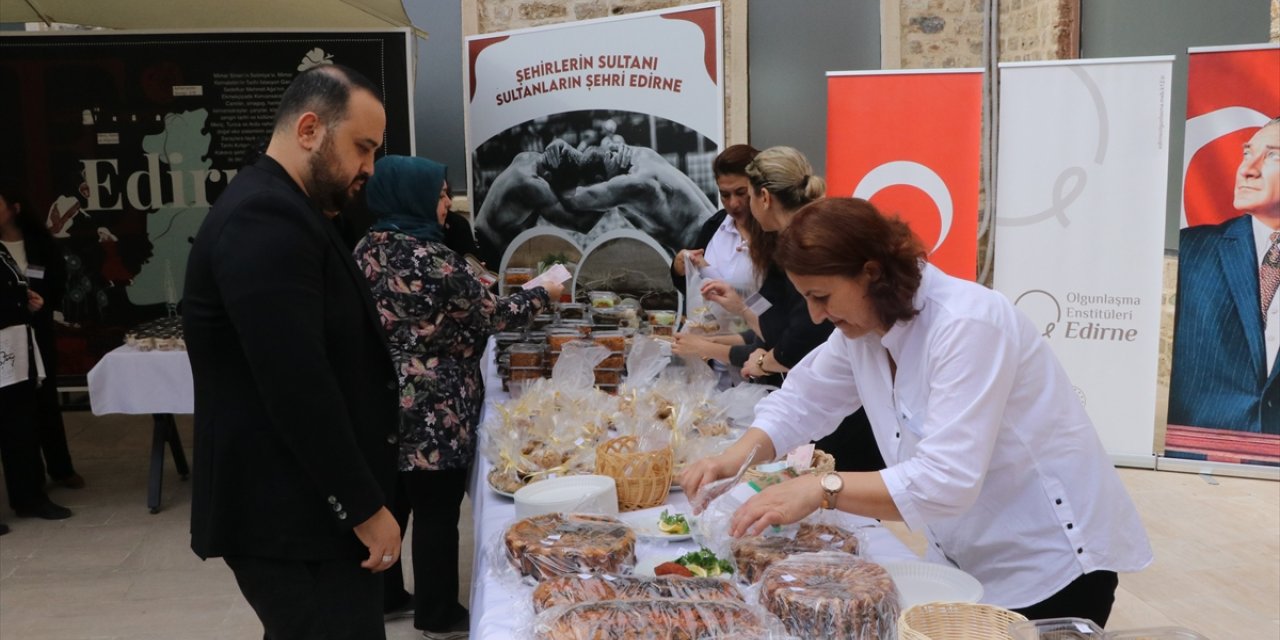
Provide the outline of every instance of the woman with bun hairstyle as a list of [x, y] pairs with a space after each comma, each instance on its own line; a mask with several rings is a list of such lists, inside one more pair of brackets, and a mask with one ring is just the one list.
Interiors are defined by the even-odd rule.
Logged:
[[[752, 330], [736, 345], [719, 345], [695, 336], [678, 336], [674, 353], [717, 359], [724, 357], [732, 364], [740, 367], [743, 377], [772, 384], [781, 384], [782, 376], [830, 335], [834, 327], [830, 322], [810, 320], [804, 299], [774, 260], [778, 233], [786, 229], [801, 208], [824, 197], [826, 185], [803, 154], [792, 147], [777, 146], [763, 150], [745, 167], [750, 189], [749, 253], [757, 276], [761, 278], [760, 295], [769, 305], [757, 315], [733, 287], [722, 281], [709, 281], [702, 286], [703, 296], [745, 319]], [[843, 470], [876, 470], [884, 466], [863, 411], [857, 411], [847, 417], [847, 424], [830, 437], [817, 443], [818, 448], [834, 456], [837, 468]]]

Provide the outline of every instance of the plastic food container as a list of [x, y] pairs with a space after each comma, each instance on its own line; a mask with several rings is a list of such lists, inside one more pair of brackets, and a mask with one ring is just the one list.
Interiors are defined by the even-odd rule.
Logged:
[[522, 340], [522, 334], [519, 332], [500, 332], [495, 335], [495, 342], [496, 346], [499, 351], [504, 351], [512, 345]]
[[622, 370], [625, 366], [625, 360], [623, 354], [619, 353], [614, 353], [606, 358], [597, 365], [598, 369], [611, 369]]
[[612, 309], [619, 305], [621, 301], [620, 297], [615, 292], [607, 291], [593, 291], [587, 293], [590, 305], [593, 310], [604, 309]]
[[616, 329], [622, 319], [622, 315], [618, 310], [612, 309], [606, 309], [602, 310], [598, 309], [591, 314], [593, 328], [607, 330]]
[[1056, 618], [1041, 620], [1016, 622], [1010, 625], [1009, 630], [1013, 640], [1077, 640], [1102, 639], [1106, 637], [1105, 632], [1090, 620], [1078, 618]]
[[544, 370], [541, 366], [535, 367], [518, 367], [512, 366], [510, 369], [510, 381], [517, 381], [535, 380], [544, 377]]
[[651, 310], [647, 312], [647, 321], [654, 326], [674, 326], [677, 318], [677, 313], [673, 310]]
[[575, 328], [554, 328], [547, 331], [547, 343], [553, 352], [560, 352], [566, 343], [582, 338], [582, 334]]
[[511, 267], [506, 270], [504, 276], [504, 283], [509, 286], [519, 286], [533, 279], [535, 271], [531, 268]]
[[554, 316], [548, 313], [535, 315], [530, 326], [534, 329], [542, 329], [554, 323]]
[[622, 333], [615, 331], [600, 331], [592, 334], [592, 339], [595, 343], [606, 347], [616, 353], [621, 353], [625, 351], [626, 342], [625, 337]]
[[541, 368], [543, 364], [543, 357], [544, 349], [542, 344], [534, 343], [518, 343], [511, 346], [508, 352], [510, 368]]
[[559, 306], [559, 317], [563, 320], [585, 320], [588, 313], [588, 305], [581, 303], [561, 303]]

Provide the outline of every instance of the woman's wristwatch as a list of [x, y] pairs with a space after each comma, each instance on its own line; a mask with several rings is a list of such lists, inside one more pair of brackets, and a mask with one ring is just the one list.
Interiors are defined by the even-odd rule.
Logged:
[[842, 476], [837, 472], [831, 471], [823, 475], [820, 480], [820, 484], [823, 490], [822, 505], [822, 509], [835, 509], [838, 494], [842, 491], [844, 485]]
[[765, 370], [765, 359], [766, 353], [762, 352], [757, 358], [756, 363], [761, 372], [766, 374], [773, 373]]

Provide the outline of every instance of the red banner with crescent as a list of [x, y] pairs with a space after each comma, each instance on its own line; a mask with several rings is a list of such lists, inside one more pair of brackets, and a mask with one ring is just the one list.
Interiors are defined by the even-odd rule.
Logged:
[[867, 198], [886, 214], [896, 214], [908, 223], [929, 250], [931, 262], [951, 275], [973, 280], [976, 276], [978, 203], [980, 186], [982, 75], [980, 68], [959, 70], [915, 71], [832, 72], [828, 74], [828, 106], [827, 175], [829, 196]]
[[1263, 123], [1280, 115], [1280, 45], [1260, 45], [1248, 47], [1189, 49], [1187, 113], [1183, 168], [1183, 209], [1181, 227], [1216, 224], [1241, 214], [1233, 208], [1233, 186], [1240, 163], [1242, 147]]

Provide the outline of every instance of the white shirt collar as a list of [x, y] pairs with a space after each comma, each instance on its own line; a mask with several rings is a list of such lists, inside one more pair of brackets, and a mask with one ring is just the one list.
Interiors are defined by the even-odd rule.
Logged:
[[1265, 224], [1257, 217], [1247, 213], [1252, 219], [1252, 226], [1254, 237], [1257, 262], [1260, 268], [1263, 258], [1269, 250], [1271, 243], [1270, 238], [1271, 234], [1277, 230], [1270, 227]]
[[738, 230], [733, 217], [727, 211], [724, 219], [719, 226], [719, 230], [728, 233], [735, 235], [733, 236], [742, 237]]
[[[920, 284], [914, 295], [912, 305], [915, 310], [922, 311], [927, 303], [929, 291], [937, 277], [937, 268], [926, 262], [922, 266], [922, 275]], [[914, 322], [914, 319], [896, 322], [880, 339], [881, 344], [892, 353], [897, 352], [905, 340], [906, 336]]]

